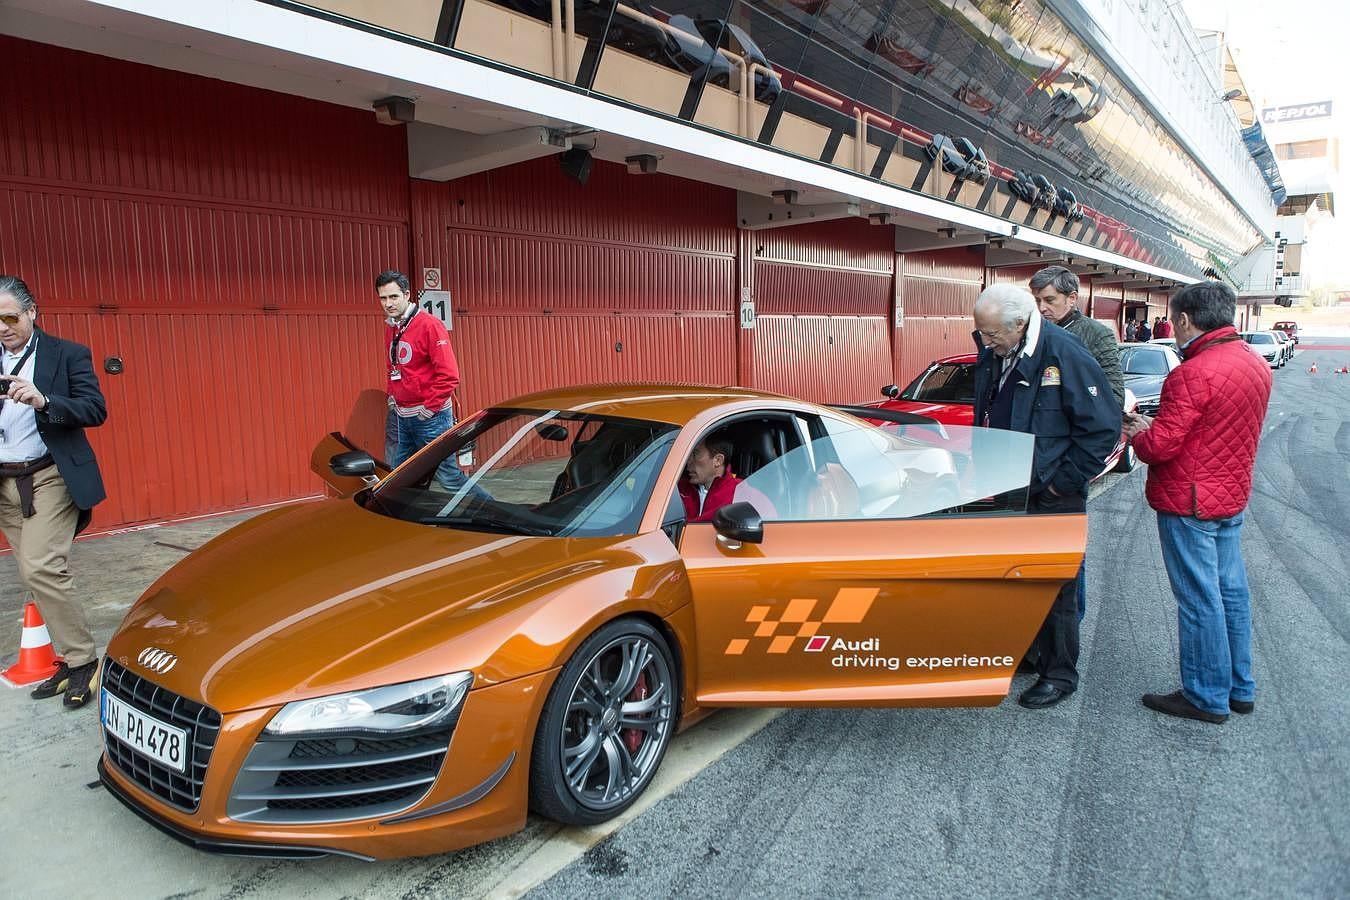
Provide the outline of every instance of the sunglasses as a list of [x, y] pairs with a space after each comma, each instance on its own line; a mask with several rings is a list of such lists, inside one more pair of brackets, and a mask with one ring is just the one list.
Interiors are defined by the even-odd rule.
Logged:
[[0, 322], [7, 326], [12, 327], [16, 326], [23, 318], [22, 314], [0, 314]]

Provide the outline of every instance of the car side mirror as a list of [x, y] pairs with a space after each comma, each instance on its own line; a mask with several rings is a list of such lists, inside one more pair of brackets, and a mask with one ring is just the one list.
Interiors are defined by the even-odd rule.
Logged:
[[330, 458], [329, 465], [334, 474], [341, 476], [366, 477], [374, 477], [376, 466], [374, 459], [365, 451], [355, 450], [336, 454]]
[[752, 504], [743, 501], [729, 504], [718, 509], [714, 514], [712, 522], [719, 536], [737, 544], [744, 543], [763, 543], [763, 523], [761, 515]]
[[885, 397], [892, 399], [898, 398], [900, 390], [896, 384], [889, 384], [881, 388], [881, 394]]

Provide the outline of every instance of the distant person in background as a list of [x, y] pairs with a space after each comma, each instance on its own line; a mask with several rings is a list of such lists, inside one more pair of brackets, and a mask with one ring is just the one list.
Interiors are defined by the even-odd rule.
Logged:
[[[412, 298], [409, 279], [400, 272], [389, 270], [376, 275], [375, 287], [379, 304], [385, 316], [385, 356], [389, 410], [386, 425], [386, 458], [391, 467], [396, 467], [455, 425], [452, 396], [459, 383], [459, 372], [446, 327], [439, 319], [421, 310]], [[455, 491], [466, 485], [467, 479], [450, 457], [438, 466], [437, 479], [447, 490]]]
[[1153, 328], [1153, 338], [1167, 338], [1172, 337], [1172, 327], [1170, 321], [1163, 317], [1158, 317]]
[[1123, 336], [1124, 342], [1135, 342], [1137, 334], [1137, 322], [1132, 319], [1126, 323]]
[[1138, 342], [1146, 342], [1151, 339], [1152, 333], [1147, 318], [1145, 318], [1139, 321], [1139, 326], [1136, 333], [1136, 338]]

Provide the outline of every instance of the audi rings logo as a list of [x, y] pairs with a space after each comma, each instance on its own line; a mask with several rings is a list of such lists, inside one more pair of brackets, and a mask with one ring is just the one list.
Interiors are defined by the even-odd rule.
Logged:
[[141, 651], [137, 658], [139, 664], [149, 670], [159, 674], [165, 674], [175, 667], [178, 661], [178, 656], [156, 647], [147, 647]]

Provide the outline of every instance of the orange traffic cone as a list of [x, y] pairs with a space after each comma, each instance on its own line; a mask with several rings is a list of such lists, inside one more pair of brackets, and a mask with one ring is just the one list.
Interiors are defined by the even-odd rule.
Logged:
[[1308, 370], [1309, 374], [1316, 374], [1318, 370], [1316, 362], [1314, 360]]
[[3, 679], [15, 687], [44, 680], [52, 675], [62, 660], [56, 655], [46, 626], [34, 603], [30, 602], [25, 605], [19, 656], [18, 661], [3, 672]]

